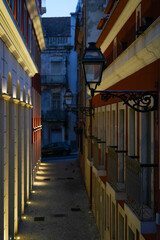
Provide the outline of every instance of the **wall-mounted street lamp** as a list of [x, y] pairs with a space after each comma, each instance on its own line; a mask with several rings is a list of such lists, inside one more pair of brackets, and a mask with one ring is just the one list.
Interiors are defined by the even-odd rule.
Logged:
[[70, 111], [74, 113], [82, 112], [80, 113], [87, 115], [85, 116], [89, 116], [94, 115], [94, 109], [90, 107], [79, 106], [79, 105], [77, 106], [76, 104], [75, 107], [72, 103], [73, 99], [73, 95], [70, 89], [68, 89], [65, 94], [64, 97], [64, 105], [67, 109], [67, 111]]
[[105, 62], [107, 61], [104, 57], [100, 49], [96, 47], [95, 43], [91, 42], [93, 43], [89, 43], [89, 47], [85, 49], [85, 51], [83, 57], [80, 62], [82, 63], [82, 65], [84, 73], [86, 85], [88, 86], [91, 91], [91, 96], [93, 97], [95, 92], [101, 94], [102, 100], [107, 101], [111, 98], [117, 97], [130, 107], [136, 111], [140, 112], [144, 112], [153, 111], [157, 109], [158, 101], [158, 96], [157, 91], [149, 91], [137, 90], [129, 91], [119, 90], [114, 90], [96, 91], [97, 86], [100, 85]]

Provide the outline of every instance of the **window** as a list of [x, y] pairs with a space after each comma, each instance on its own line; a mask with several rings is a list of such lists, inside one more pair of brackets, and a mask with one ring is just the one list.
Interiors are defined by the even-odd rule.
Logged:
[[21, 28], [21, 9], [22, 11], [21, 7], [21, 3], [22, 1], [21, 0], [17, 0], [17, 19], [19, 27]]
[[28, 36], [28, 45], [31, 52], [31, 50], [32, 36], [32, 24], [30, 19], [29, 18], [29, 23]]
[[111, 231], [112, 235], [111, 233], [112, 237], [112, 238], [110, 239], [115, 240], [115, 205], [112, 201], [112, 233]]
[[112, 144], [110, 145], [115, 146], [116, 146], [116, 140], [115, 136], [116, 132], [116, 115], [115, 111], [116, 110], [112, 111], [112, 123], [111, 121], [112, 127], [112, 133], [111, 131], [112, 137], [111, 139], [112, 141], [111, 140]]
[[27, 10], [25, 4], [24, 5], [24, 35], [25, 41], [27, 38]]
[[[150, 164], [154, 162], [154, 127], [153, 129], [154, 123], [154, 113], [148, 112], [146, 113], [141, 113], [141, 119], [140, 144], [140, 158], [142, 163]], [[148, 206], [151, 207], [152, 207], [153, 204], [154, 192], [153, 175], [154, 173], [152, 168], [146, 168], [143, 168], [143, 203]]]
[[109, 231], [110, 221], [110, 200], [108, 194], [106, 196], [106, 226]]
[[135, 126], [135, 111], [133, 109], [129, 109], [129, 114], [128, 118], [129, 122], [128, 127], [128, 135], [129, 133], [128, 140], [128, 155], [130, 156], [134, 156], [135, 154], [135, 129], [136, 131]]
[[133, 231], [132, 231], [130, 227], [128, 227], [128, 240], [135, 240], [135, 235]]
[[124, 240], [124, 220], [123, 216], [119, 213], [119, 236], [118, 240]]
[[14, 14], [14, 0], [9, 0], [9, 4], [12, 11]]
[[136, 12], [136, 31], [138, 31], [141, 25], [141, 4], [137, 7]]
[[[109, 108], [108, 110], [107, 108], [106, 115], [106, 146], [110, 146], [110, 113]], [[108, 106], [106, 107], [108, 108]]]
[[113, 59], [114, 61], [117, 57], [117, 38], [115, 38], [113, 44]]
[[63, 66], [61, 61], [58, 62], [54, 61], [55, 62], [51, 62], [51, 69], [52, 75], [56, 75], [61, 74], [63, 73], [62, 69], [62, 65]]
[[60, 94], [54, 93], [53, 96], [53, 110], [60, 110]]

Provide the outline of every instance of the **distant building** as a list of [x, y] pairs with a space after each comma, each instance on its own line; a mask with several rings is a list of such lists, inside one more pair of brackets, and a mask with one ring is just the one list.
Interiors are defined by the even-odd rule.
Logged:
[[[41, 10], [41, 1], [17, 0], [12, 1], [0, 0], [0, 240], [13, 239], [18, 231], [18, 227], [19, 221], [24, 213], [25, 204], [29, 199], [30, 191], [32, 188], [32, 182], [34, 178], [34, 173], [40, 160], [41, 150], [40, 146], [41, 140], [41, 114], [37, 100], [40, 102], [40, 68], [41, 64], [40, 59], [41, 50], [45, 48], [45, 43], [42, 29], [40, 16]], [[34, 145], [32, 139], [32, 138], [34, 138]]]
[[76, 104], [77, 92], [77, 54], [74, 49], [75, 21], [75, 14], [71, 14], [71, 17], [42, 18], [42, 22], [45, 38], [46, 46], [46, 50], [42, 52], [41, 57], [42, 66], [41, 73], [42, 77], [41, 79], [42, 101], [42, 123], [43, 127], [42, 132], [42, 145], [46, 145], [46, 144], [59, 141], [63, 141], [67, 142], [72, 145], [73, 148], [76, 148], [77, 144], [77, 138], [74, 132], [74, 124], [76, 123], [77, 119], [76, 115], [72, 113], [67, 113], [63, 105], [64, 101], [64, 95], [67, 89], [69, 89], [72, 91], [74, 98], [74, 104]]

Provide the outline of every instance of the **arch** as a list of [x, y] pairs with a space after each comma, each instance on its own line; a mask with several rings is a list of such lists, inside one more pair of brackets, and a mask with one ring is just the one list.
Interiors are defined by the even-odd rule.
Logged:
[[17, 84], [16, 95], [17, 99], [20, 99], [20, 84], [18, 79]]
[[28, 104], [30, 104], [30, 90], [28, 90]]
[[25, 85], [23, 88], [23, 102], [26, 102], [26, 94]]
[[7, 88], [7, 92], [11, 97], [12, 95], [12, 77], [10, 72], [9, 71], [8, 78]]

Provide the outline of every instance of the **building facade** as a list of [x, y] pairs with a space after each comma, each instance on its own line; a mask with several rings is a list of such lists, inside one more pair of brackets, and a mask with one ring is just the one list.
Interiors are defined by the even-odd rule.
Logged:
[[[32, 126], [32, 121], [34, 122], [33, 112], [36, 112], [37, 104], [36, 106], [33, 97], [37, 96], [37, 90], [32, 86], [35, 81], [36, 75], [40, 70], [40, 55], [41, 51], [45, 46], [40, 16], [41, 6], [41, 1], [20, 1], [16, 0], [12, 1], [2, 0], [0, 2], [0, 88], [0, 152], [1, 156], [0, 163], [0, 239], [5, 240], [14, 238], [18, 230], [18, 224], [24, 212], [25, 205], [29, 199], [30, 191], [32, 187], [34, 162], [32, 156], [37, 151], [38, 143], [37, 147], [33, 148], [32, 139], [32, 129], [41, 125], [40, 121]], [[40, 76], [37, 77], [40, 81]], [[40, 114], [38, 116], [40, 120]]]
[[74, 104], [76, 104], [77, 92], [77, 54], [74, 49], [75, 23], [76, 18], [73, 12], [70, 17], [44, 18], [42, 18], [42, 21], [46, 44], [46, 50], [42, 52], [41, 58], [42, 62], [42, 68], [41, 72], [42, 76], [42, 119], [42, 123], [43, 127], [42, 132], [42, 146], [54, 142], [67, 142], [72, 145], [72, 149], [76, 149], [77, 145], [77, 139], [76, 135], [74, 131], [74, 125], [77, 120], [77, 116], [71, 112], [67, 113], [63, 103], [64, 103], [64, 96], [67, 89], [69, 89], [72, 91], [73, 95]]
[[96, 220], [102, 239], [110, 240], [114, 239], [119, 240], [141, 240], [160, 239], [160, 172], [159, 165], [160, 161], [159, 152], [159, 102], [158, 98], [159, 94], [159, 87], [160, 49], [159, 45], [160, 39], [160, 4], [158, 0], [151, 1], [139, 0], [118, 0], [120, 1], [109, 0], [106, 5], [105, 12], [106, 16], [101, 18], [96, 26], [100, 31], [96, 44], [101, 50], [107, 60], [107, 64], [103, 72], [102, 81], [96, 90], [122, 91], [134, 91], [138, 95], [138, 91], [147, 91], [154, 92], [155, 96], [155, 110], [144, 112], [143, 104], [135, 109], [137, 102], [130, 101], [131, 106], [127, 105], [118, 97], [102, 99], [101, 95], [95, 92], [94, 98], [87, 98], [87, 104], [92, 104], [95, 108], [95, 114], [86, 120], [85, 125], [85, 129], [82, 133], [86, 148], [81, 157], [81, 164], [92, 210]]

